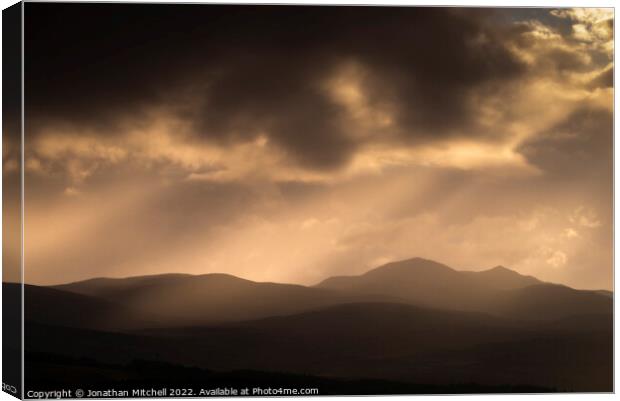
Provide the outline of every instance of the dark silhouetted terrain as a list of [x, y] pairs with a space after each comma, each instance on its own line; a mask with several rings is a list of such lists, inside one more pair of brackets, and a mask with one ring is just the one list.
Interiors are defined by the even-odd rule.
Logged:
[[480, 272], [457, 271], [436, 262], [419, 258], [390, 263], [358, 276], [344, 276], [328, 278], [316, 287], [358, 294], [391, 295], [417, 305], [424, 305], [436, 308], [485, 312], [506, 317], [522, 319], [556, 319], [576, 314], [605, 313], [612, 313], [612, 300], [597, 291], [582, 291], [559, 285], [544, 283], [530, 276], [524, 276], [503, 267], [498, 267]]
[[128, 307], [147, 316], [156, 315], [167, 325], [196, 325], [245, 320], [271, 316], [291, 314], [345, 302], [394, 299], [386, 294], [381, 296], [348, 294], [330, 290], [286, 284], [270, 283], [259, 283], [224, 274], [208, 274], [199, 276], [177, 274], [135, 277], [123, 279], [112, 279], [100, 278], [53, 287], [56, 289], [102, 299]]
[[[24, 285], [24, 314], [27, 321], [60, 326], [84, 328], [107, 331], [115, 331], [158, 326], [158, 321], [156, 317], [138, 312], [122, 304], [102, 299], [44, 287], [29, 285]], [[20, 284], [10, 284], [4, 283], [3, 291], [18, 293]]]
[[[28, 364], [27, 377], [32, 378], [38, 389], [49, 390], [56, 389], [59, 384], [68, 387], [80, 383], [90, 382], [89, 390], [108, 390], [111, 384], [117, 389], [155, 388], [159, 389], [174, 386], [178, 388], [203, 388], [215, 385], [220, 387], [241, 388], [247, 387], [301, 389], [313, 388], [320, 389], [319, 395], [419, 394], [458, 394], [491, 393], [545, 393], [558, 391], [557, 389], [534, 386], [488, 386], [471, 383], [463, 383], [448, 385], [435, 385], [390, 381], [374, 379], [341, 379], [302, 375], [245, 370], [221, 372], [160, 362], [136, 360], [126, 364], [106, 364], [87, 359], [78, 359], [60, 356], [55, 354], [27, 354]], [[65, 374], [61, 377], [57, 377], [57, 371], [61, 366]], [[30, 382], [25, 384], [30, 388]]]
[[[182, 381], [177, 374], [197, 370], [227, 380], [238, 380], [240, 370], [274, 379], [321, 381], [329, 394], [367, 394], [409, 392], [450, 393], [450, 388], [533, 389], [560, 391], [612, 391], [612, 296], [595, 291], [581, 291], [540, 281], [500, 267], [481, 272], [460, 272], [432, 261], [413, 259], [380, 267], [360, 276], [331, 278], [315, 287], [269, 283], [257, 283], [225, 275], [170, 275], [116, 279], [96, 279], [50, 288], [26, 286], [26, 350], [31, 359], [31, 386], [52, 386], [63, 381], [65, 368], [87, 381], [89, 371], [96, 385], [151, 379], [136, 374], [135, 361], [151, 361], [162, 381]], [[351, 383], [376, 383], [356, 393]]]

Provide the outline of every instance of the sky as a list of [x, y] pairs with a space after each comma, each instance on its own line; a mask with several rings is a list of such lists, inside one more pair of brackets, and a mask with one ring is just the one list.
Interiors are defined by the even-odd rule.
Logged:
[[[117, 277], [174, 272], [197, 274], [222, 272], [253, 280], [314, 284], [331, 275], [359, 274], [384, 263], [414, 257], [433, 259], [459, 270], [484, 270], [501, 264], [521, 273], [578, 288], [610, 289], [612, 285], [613, 10], [607, 9], [503, 9], [177, 5], [62, 4], [26, 3], [25, 8], [25, 136], [25, 281], [34, 284], [55, 284], [95, 277]], [[5, 179], [16, 171], [17, 161], [8, 142], [4, 151]]]

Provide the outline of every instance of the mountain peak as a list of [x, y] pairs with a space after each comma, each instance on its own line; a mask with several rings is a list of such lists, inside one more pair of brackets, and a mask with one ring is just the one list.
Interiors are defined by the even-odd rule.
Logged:
[[413, 269], [442, 270], [446, 271], [449, 270], [453, 271], [453, 269], [445, 265], [432, 260], [419, 257], [415, 257], [409, 259], [398, 261], [391, 262], [387, 263], [369, 271], [364, 274], [375, 274], [380, 272], [393, 271], [405, 271]]
[[526, 276], [514, 270], [513, 270], [501, 265], [498, 265], [494, 267], [486, 270], [481, 271], [478, 273], [498, 274], [507, 275], [511, 275], [525, 277], [532, 277], [530, 276]]
[[459, 273], [451, 268], [443, 264], [431, 260], [418, 257], [414, 257], [409, 259], [387, 263], [359, 275], [345, 276], [334, 276], [326, 279], [317, 285], [317, 287], [332, 289], [350, 289], [359, 285], [372, 287], [377, 285], [382, 286], [401, 286], [408, 282], [415, 281], [419, 282], [440, 281], [456, 277]]
[[532, 276], [524, 275], [514, 270], [499, 265], [490, 269], [477, 272], [474, 274], [480, 277], [484, 277], [496, 286], [496, 287], [505, 289], [518, 288], [530, 285], [540, 284], [543, 282]]
[[487, 270], [489, 272], [506, 272], [515, 273], [519, 274], [517, 272], [513, 270], [501, 265], [498, 265], [494, 267]]

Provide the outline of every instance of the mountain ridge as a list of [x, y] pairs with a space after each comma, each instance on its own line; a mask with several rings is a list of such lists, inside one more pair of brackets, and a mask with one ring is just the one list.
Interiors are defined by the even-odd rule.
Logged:
[[104, 282], [111, 283], [146, 281], [168, 278], [195, 278], [218, 277], [226, 277], [251, 283], [260, 284], [279, 284], [309, 288], [314, 287], [319, 287], [324, 283], [336, 279], [347, 279], [385, 271], [393, 269], [401, 269], [405, 263], [421, 262], [429, 264], [446, 271], [454, 272], [463, 274], [482, 275], [492, 275], [496, 274], [509, 275], [526, 279], [531, 280], [532, 283], [547, 283], [560, 286], [564, 286], [579, 291], [591, 291], [611, 296], [613, 291], [601, 289], [578, 289], [564, 284], [548, 282], [543, 281], [533, 276], [521, 274], [517, 271], [501, 265], [482, 270], [457, 270], [445, 264], [421, 257], [413, 257], [407, 259], [389, 262], [370, 269], [363, 273], [342, 275], [330, 276], [313, 285], [307, 285], [295, 283], [289, 283], [270, 281], [262, 281], [249, 279], [228, 273], [214, 272], [197, 274], [187, 273], [158, 273], [133, 276], [115, 277], [100, 276], [82, 280], [77, 280], [66, 283], [47, 285], [38, 285], [36, 286], [63, 289], [67, 289], [73, 286]]
[[[211, 273], [202, 275], [170, 274], [117, 279], [99, 278], [53, 287], [25, 286], [25, 332], [29, 353], [60, 353], [59, 358], [51, 359], [52, 365], [62, 364], [62, 358], [91, 358], [102, 363], [131, 363], [132, 359], [154, 358], [161, 362], [225, 371], [242, 369], [322, 375], [335, 378], [367, 377], [374, 379], [441, 384], [469, 382], [490, 385], [507, 384], [538, 385], [580, 391], [609, 391], [611, 384], [613, 336], [613, 298], [598, 291], [585, 291], [541, 281], [500, 266], [478, 272], [456, 270], [428, 259], [415, 258], [384, 265], [358, 276], [343, 276], [312, 287], [290, 284], [250, 281], [227, 274]], [[20, 291], [20, 285], [5, 285], [5, 290]]]
[[[222, 273], [210, 273], [198, 275], [182, 274], [168, 274], [122, 278], [97, 278], [51, 287], [56, 289], [95, 297], [122, 304], [146, 315], [161, 315], [169, 325], [200, 325], [220, 322], [258, 319], [266, 317], [288, 315], [321, 308], [336, 304], [362, 302], [398, 302], [436, 309], [472, 311], [519, 319], [558, 319], [576, 313], [607, 313], [611, 305], [611, 297], [596, 292], [577, 290], [556, 284], [547, 283], [501, 266], [481, 271], [458, 271], [448, 266], [428, 259], [411, 258], [405, 260], [388, 263], [356, 276], [339, 276], [327, 278], [315, 286], [253, 281]], [[542, 307], [537, 306], [532, 299], [542, 303]], [[544, 286], [538, 289], [527, 288]]]
[[370, 276], [395, 270], [400, 271], [410, 269], [423, 269], [427, 271], [431, 268], [439, 269], [448, 274], [463, 274], [495, 276], [501, 275], [505, 277], [509, 276], [527, 280], [531, 283], [542, 283], [542, 281], [532, 276], [527, 275], [523, 275], [516, 271], [500, 265], [487, 269], [478, 271], [466, 270], [457, 270], [446, 265], [432, 260], [419, 257], [414, 257], [405, 260], [390, 262], [357, 275], [342, 275], [329, 277], [316, 284], [315, 287], [323, 287], [331, 281], [338, 281], [343, 279], [347, 279], [364, 276]]

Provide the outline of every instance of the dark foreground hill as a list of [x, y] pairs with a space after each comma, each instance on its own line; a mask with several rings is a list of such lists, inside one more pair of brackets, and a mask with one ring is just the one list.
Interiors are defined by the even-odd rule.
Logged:
[[537, 386], [575, 391], [612, 391], [612, 325], [610, 316], [588, 317], [589, 321], [597, 320], [596, 329], [588, 331], [566, 329], [561, 325], [518, 324], [475, 313], [439, 311], [398, 304], [349, 304], [291, 316], [207, 327], [156, 329], [125, 334], [29, 324], [26, 331], [27, 352], [60, 354], [73, 358], [89, 358], [101, 363], [126, 364], [134, 360], [152, 360], [225, 372], [246, 369], [275, 373], [279, 372], [344, 379], [364, 378], [441, 386], [469, 383], [485, 386]]
[[[122, 304], [102, 299], [40, 286], [24, 285], [24, 316], [28, 321], [59, 326], [84, 328], [107, 331], [118, 331], [159, 326], [158, 318], [149, 314], [140, 313]], [[21, 285], [13, 283], [4, 283], [3, 291], [20, 296]], [[16, 316], [15, 320], [20, 321]]]
[[[493, 393], [547, 393], [559, 391], [558, 389], [535, 386], [486, 386], [473, 383], [462, 383], [446, 385], [432, 385], [372, 379], [342, 379], [305, 375], [242, 370], [223, 372], [151, 361], [135, 360], [126, 364], [112, 364], [100, 363], [93, 360], [71, 358], [53, 354], [27, 353], [26, 387], [37, 391], [57, 389], [59, 385], [69, 388], [77, 383], [89, 383], [88, 389], [103, 391], [113, 388], [117, 390], [127, 390], [131, 394], [134, 389], [167, 389], [170, 396], [170, 388], [189, 390], [196, 396], [205, 396], [199, 393], [202, 389], [212, 390], [216, 386], [222, 389], [221, 393], [248, 388], [250, 396], [266, 396], [259, 389], [272, 389], [278, 391], [282, 388], [282, 393], [273, 393], [272, 395], [291, 395], [293, 391], [311, 390], [308, 396], [344, 395], [427, 394], [470, 394]], [[55, 372], [60, 368], [64, 373], [62, 377], [56, 377]], [[93, 382], [93, 375], [98, 379]]]
[[[240, 377], [234, 372], [251, 370], [275, 380], [282, 375], [336, 383], [389, 383], [395, 390], [361, 390], [361, 394], [409, 392], [448, 392], [448, 388], [553, 389], [564, 391], [613, 391], [613, 355], [612, 294], [598, 291], [582, 291], [537, 280], [502, 267], [480, 272], [460, 272], [438, 263], [418, 258], [386, 265], [359, 276], [329, 278], [316, 287], [271, 283], [258, 283], [223, 274], [146, 276], [121, 279], [95, 279], [48, 288], [25, 285], [25, 347], [32, 360], [32, 379], [40, 385], [57, 387], [66, 381], [66, 370], [83, 378], [89, 385], [128, 384], [133, 380], [173, 382], [180, 372], [195, 366], [201, 372], [214, 372], [222, 381]], [[134, 362], [139, 360], [155, 364], [162, 380], [136, 375]], [[349, 385], [334, 385], [333, 394], [353, 394]], [[18, 286], [4, 285], [8, 291], [20, 291]]]

